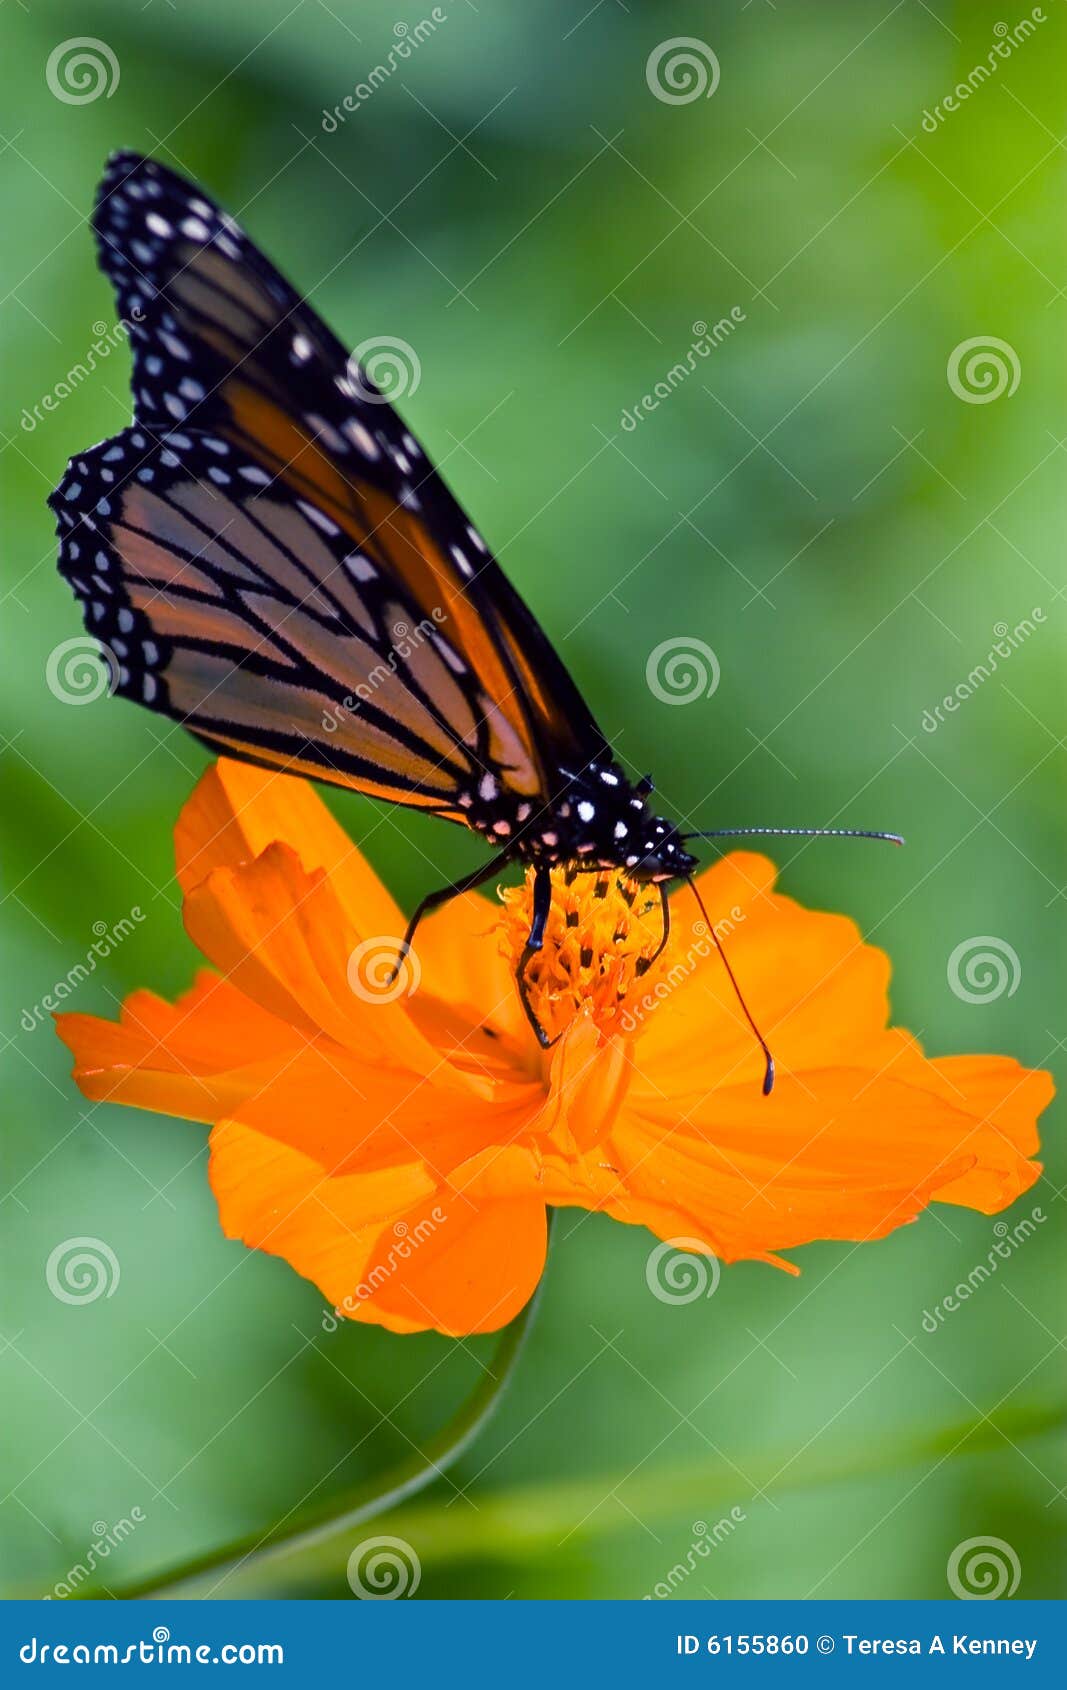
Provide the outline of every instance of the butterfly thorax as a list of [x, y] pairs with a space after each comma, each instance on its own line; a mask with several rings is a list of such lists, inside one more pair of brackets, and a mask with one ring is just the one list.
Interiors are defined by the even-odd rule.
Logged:
[[697, 860], [686, 850], [673, 823], [654, 814], [643, 795], [649, 783], [636, 787], [614, 763], [592, 762], [578, 772], [561, 769], [558, 793], [549, 803], [518, 803], [510, 813], [502, 813], [501, 795], [492, 779], [484, 780], [466, 808], [467, 823], [511, 856], [534, 865], [576, 863], [589, 869], [624, 870], [632, 879], [661, 881], [677, 878], [691, 871]]

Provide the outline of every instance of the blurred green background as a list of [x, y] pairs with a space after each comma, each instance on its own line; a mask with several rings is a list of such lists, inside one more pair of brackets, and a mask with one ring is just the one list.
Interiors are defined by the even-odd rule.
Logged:
[[[664, 807], [703, 822], [846, 823], [902, 829], [908, 850], [816, 845], [777, 852], [789, 893], [851, 914], [894, 958], [894, 1013], [936, 1052], [1001, 1050], [1056, 1069], [1064, 1036], [1064, 488], [1063, 5], [943, 122], [921, 122], [1017, 18], [988, 4], [677, 5], [445, 0], [445, 20], [334, 134], [320, 120], [429, 10], [365, 0], [241, 0], [69, 7], [4, 8], [3, 200], [4, 534], [4, 969], [3, 1578], [8, 1593], [45, 1593], [83, 1558], [99, 1529], [144, 1516], [102, 1569], [113, 1590], [382, 1471], [438, 1426], [472, 1387], [493, 1346], [320, 1327], [321, 1297], [284, 1265], [223, 1241], [205, 1178], [204, 1129], [81, 1101], [58, 1040], [23, 1016], [135, 904], [145, 918], [76, 994], [75, 1007], [107, 1013], [137, 984], [178, 993], [194, 968], [171, 875], [171, 826], [205, 759], [188, 736], [108, 698], [75, 709], [45, 684], [48, 656], [81, 622], [57, 574], [46, 497], [70, 454], [127, 422], [128, 357], [121, 345], [33, 428], [21, 423], [115, 317], [84, 220], [108, 149], [136, 145], [204, 180], [349, 342], [401, 335], [418, 351], [423, 380], [402, 408], [554, 638], [629, 765], [655, 770]], [[419, 1552], [422, 1596], [644, 1596], [688, 1554], [696, 1522], [745, 1515], [677, 1591], [686, 1596], [942, 1597], [953, 1546], [992, 1533], [1019, 1555], [1022, 1597], [1063, 1593], [1062, 1135], [1056, 1107], [1046, 1116], [1047, 1175], [1009, 1217], [1045, 1216], [1008, 1264], [933, 1336], [921, 1319], [997, 1242], [991, 1219], [944, 1208], [878, 1245], [806, 1248], [799, 1282], [758, 1264], [728, 1269], [714, 1298], [665, 1308], [646, 1289], [647, 1234], [572, 1212], [559, 1217], [540, 1319], [500, 1415], [452, 1476], [406, 1510], [310, 1555], [246, 1569], [223, 1593], [349, 1596], [344, 1561], [358, 1538], [393, 1531]], [[479, 848], [457, 831], [332, 794], [328, 799], [408, 906], [438, 875], [474, 864]], [[683, 632], [708, 641], [722, 666], [718, 692], [680, 709], [653, 699], [643, 678], [651, 647]], [[661, 41], [695, 34], [715, 49], [722, 75], [713, 97], [669, 105], [649, 92], [645, 61]], [[44, 1264], [57, 1242], [103, 1238], [122, 1266], [114, 1296], [71, 1307], [49, 1294]], [[75, 105], [50, 94], [45, 63], [73, 29], [106, 42], [121, 71], [112, 93]], [[949, 990], [947, 957], [975, 934], [1010, 945], [1022, 967], [1015, 994], [972, 1005]], [[1021, 371], [1017, 391], [985, 404], [960, 399], [945, 374], [954, 347], [989, 334], [1008, 343]], [[655, 413], [627, 431], [619, 419], [733, 306], [745, 319]], [[935, 733], [922, 718], [1035, 607], [1042, 625]]]

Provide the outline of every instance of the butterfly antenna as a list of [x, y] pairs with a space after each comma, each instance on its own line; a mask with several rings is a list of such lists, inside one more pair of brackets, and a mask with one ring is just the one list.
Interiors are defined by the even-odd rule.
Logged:
[[897, 833], [857, 829], [790, 827], [761, 827], [734, 827], [685, 833], [679, 836], [683, 839], [711, 839], [723, 837], [762, 836], [784, 837], [788, 836], [858, 838], [880, 840], [903, 846], [906, 840]]
[[761, 1049], [765, 1059], [765, 1071], [762, 1086], [763, 1096], [769, 1096], [774, 1086], [775, 1076], [774, 1058], [749, 1009], [743, 994], [693, 878], [688, 875], [684, 877], [692, 891], [721, 958], [725, 970], [746, 1020]]

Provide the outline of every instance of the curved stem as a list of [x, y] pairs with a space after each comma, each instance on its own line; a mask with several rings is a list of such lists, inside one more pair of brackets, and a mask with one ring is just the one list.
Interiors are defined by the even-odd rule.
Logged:
[[[362, 1483], [305, 1511], [294, 1521], [249, 1534], [145, 1580], [112, 1591], [119, 1600], [177, 1595], [178, 1587], [214, 1571], [294, 1552], [345, 1532], [390, 1509], [442, 1476], [474, 1442], [491, 1418], [517, 1365], [541, 1296], [541, 1284], [520, 1314], [505, 1328], [486, 1374], [450, 1421], [426, 1443], [385, 1475]], [[87, 1597], [100, 1594], [87, 1587], [80, 1593]]]

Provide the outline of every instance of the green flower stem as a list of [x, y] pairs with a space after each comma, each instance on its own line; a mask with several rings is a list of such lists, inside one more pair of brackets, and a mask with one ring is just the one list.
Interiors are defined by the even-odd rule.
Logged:
[[[177, 1597], [194, 1593], [183, 1588], [193, 1582], [228, 1568], [257, 1573], [265, 1561], [284, 1555], [287, 1559], [336, 1538], [400, 1504], [444, 1474], [476, 1440], [491, 1418], [518, 1363], [540, 1299], [540, 1284], [527, 1306], [503, 1331], [489, 1368], [477, 1386], [448, 1424], [385, 1476], [365, 1482], [304, 1511], [290, 1523], [250, 1533], [161, 1574], [111, 1591], [118, 1598]], [[87, 1585], [80, 1593], [84, 1598], [101, 1594]]]
[[[480, 1495], [477, 1512], [424, 1501], [377, 1518], [375, 1529], [416, 1544], [422, 1568], [461, 1564], [474, 1559], [513, 1566], [555, 1554], [580, 1520], [582, 1542], [632, 1530], [635, 1513], [647, 1524], [690, 1530], [695, 1519], [710, 1521], [748, 1497], [738, 1489], [737, 1474], [718, 1458], [621, 1476], [605, 1474], [520, 1485]], [[756, 1489], [770, 1485], [776, 1500], [797, 1493], [823, 1492], [918, 1466], [934, 1470], [947, 1461], [971, 1458], [1000, 1449], [1005, 1435], [1015, 1442], [1061, 1433], [1067, 1419], [1067, 1404], [1027, 1404], [997, 1413], [995, 1423], [974, 1417], [941, 1426], [916, 1426], [889, 1438], [810, 1451], [797, 1460], [794, 1450], [742, 1454], [738, 1459]], [[340, 1515], [335, 1526], [287, 1545], [303, 1553], [280, 1554], [264, 1566], [262, 1555], [237, 1568], [222, 1587], [182, 1591], [156, 1585], [150, 1594], [259, 1598], [319, 1595], [326, 1584], [345, 1590], [336, 1533], [368, 1515]]]

